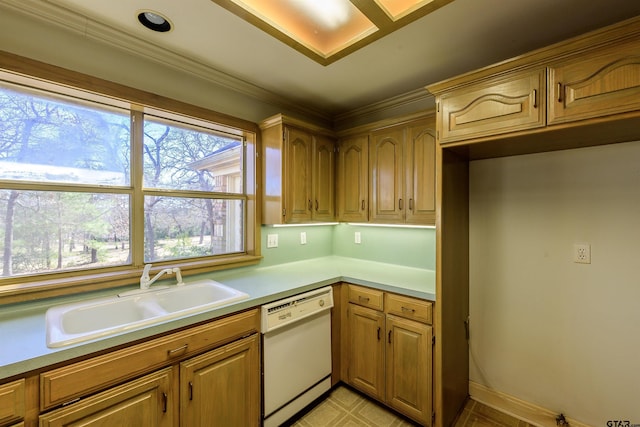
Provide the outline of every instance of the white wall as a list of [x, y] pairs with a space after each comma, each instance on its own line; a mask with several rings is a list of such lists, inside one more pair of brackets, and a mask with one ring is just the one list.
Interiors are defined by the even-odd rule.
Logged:
[[[472, 162], [470, 168], [470, 296], [471, 338], [470, 379], [490, 388], [519, 398], [593, 426], [605, 426], [607, 420], [627, 420], [640, 424], [640, 141], [614, 145], [478, 161]], [[592, 263], [588, 265], [572, 263], [573, 245], [576, 241], [591, 243]]]

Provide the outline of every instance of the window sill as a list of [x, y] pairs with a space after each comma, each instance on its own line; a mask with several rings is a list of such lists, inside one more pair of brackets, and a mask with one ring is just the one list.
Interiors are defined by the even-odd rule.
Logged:
[[[122, 270], [76, 276], [57, 277], [52, 279], [0, 285], [0, 305], [10, 304], [81, 293], [85, 292], [115, 288], [138, 283], [142, 272], [141, 268]], [[183, 276], [186, 276], [233, 268], [255, 265], [261, 261], [262, 257], [253, 255], [240, 255], [216, 259], [191, 261], [174, 264], [154, 264], [155, 267], [165, 268], [170, 267], [180, 267]]]

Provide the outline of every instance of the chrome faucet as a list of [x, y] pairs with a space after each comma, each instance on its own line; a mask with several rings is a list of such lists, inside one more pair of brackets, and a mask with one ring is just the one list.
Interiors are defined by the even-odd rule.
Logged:
[[181, 273], [180, 268], [177, 267], [173, 268], [167, 268], [160, 271], [152, 278], [150, 278], [149, 274], [152, 264], [146, 264], [143, 270], [143, 274], [140, 278], [140, 289], [145, 290], [149, 289], [152, 284], [159, 279], [162, 275], [167, 274], [175, 274], [176, 276], [178, 286], [184, 285]]

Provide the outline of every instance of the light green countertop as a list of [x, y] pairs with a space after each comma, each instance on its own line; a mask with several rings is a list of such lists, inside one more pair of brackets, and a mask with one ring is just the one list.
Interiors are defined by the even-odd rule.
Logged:
[[[69, 297], [31, 303], [26, 303], [0, 308], [0, 338], [2, 345], [0, 352], [0, 380], [133, 341], [168, 332], [172, 330], [270, 302], [320, 287], [343, 281], [435, 301], [435, 271], [337, 256], [328, 256], [272, 266], [231, 270], [186, 278], [186, 283], [197, 278], [209, 278], [249, 294], [249, 299], [201, 313], [152, 325], [147, 327], [66, 347], [53, 349], [46, 346], [45, 313], [49, 307], [79, 300], [82, 296]], [[85, 298], [93, 298], [114, 295], [119, 292], [112, 290], [92, 294]]]

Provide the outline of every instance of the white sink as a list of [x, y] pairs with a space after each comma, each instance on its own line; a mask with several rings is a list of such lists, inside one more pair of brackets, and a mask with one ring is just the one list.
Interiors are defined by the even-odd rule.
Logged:
[[153, 287], [147, 292], [118, 297], [118, 296], [96, 299], [52, 307], [46, 312], [46, 338], [48, 347], [60, 347], [102, 337], [203, 311], [249, 298], [247, 294], [211, 280], [202, 280], [179, 286], [173, 286], [167, 289], [153, 290]]

